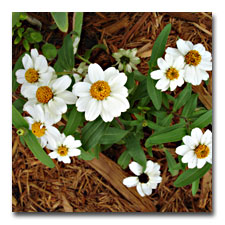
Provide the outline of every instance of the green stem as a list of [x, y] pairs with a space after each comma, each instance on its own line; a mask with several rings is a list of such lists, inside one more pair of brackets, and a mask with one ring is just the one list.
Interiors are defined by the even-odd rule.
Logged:
[[65, 71], [61, 72], [56, 72], [56, 75], [66, 75], [71, 74], [71, 75], [75, 73], [74, 71]]
[[76, 54], [76, 57], [85, 62], [88, 64], [90, 64], [92, 63], [88, 60], [84, 58], [78, 54]]

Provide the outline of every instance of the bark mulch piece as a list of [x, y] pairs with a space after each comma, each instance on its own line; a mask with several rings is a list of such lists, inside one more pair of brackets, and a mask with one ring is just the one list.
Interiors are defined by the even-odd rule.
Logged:
[[[116, 163], [119, 153], [124, 150], [115, 145], [100, 154], [99, 160], [85, 161], [72, 157], [72, 163], [68, 165], [55, 161], [56, 167], [52, 169], [46, 167], [34, 157], [30, 150], [22, 145], [13, 127], [12, 136], [12, 212], [148, 212], [212, 212], [212, 174], [210, 170], [201, 180], [200, 187], [197, 193], [193, 198], [190, 185], [178, 189], [173, 186], [176, 176], [172, 177], [168, 171], [166, 158], [162, 149], [153, 148], [154, 159], [147, 155], [147, 158], [156, 161], [160, 164], [163, 179], [161, 183], [151, 196], [142, 198], [137, 193], [135, 188], [127, 188], [120, 183], [124, 177], [129, 175], [129, 170], [123, 171]], [[202, 43], [208, 51], [212, 52], [212, 13], [125, 13], [98, 13], [84, 13], [84, 22], [79, 50], [80, 55], [97, 43], [102, 43], [107, 46], [107, 50], [95, 49], [89, 61], [99, 63], [103, 68], [113, 65], [115, 61], [111, 54], [121, 48], [138, 48], [138, 55], [142, 60], [138, 67], [143, 74], [147, 76], [148, 68], [148, 62], [154, 42], [160, 32], [167, 23], [172, 23], [172, 29], [166, 46], [175, 47], [177, 37], [197, 43]], [[49, 13], [30, 13], [31, 16], [39, 20], [42, 24], [42, 33], [45, 40], [59, 48], [65, 35], [58, 30], [50, 31], [49, 26], [54, 23]], [[199, 101], [208, 109], [212, 108], [212, 72], [207, 86], [203, 83], [199, 86], [193, 87], [193, 91], [199, 94]], [[24, 50], [21, 44], [13, 47], [12, 59], [13, 65]], [[169, 151], [175, 156], [174, 151], [176, 146], [169, 145]], [[182, 90], [178, 88], [174, 95], [176, 95]], [[26, 22], [24, 26], [32, 26]], [[80, 64], [78, 59], [75, 64]], [[71, 19], [73, 14], [69, 13]], [[17, 99], [15, 94], [13, 100]]]

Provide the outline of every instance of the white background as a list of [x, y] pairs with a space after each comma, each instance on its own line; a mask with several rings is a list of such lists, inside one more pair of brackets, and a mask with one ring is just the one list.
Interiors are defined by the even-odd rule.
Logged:
[[[103, 0], [82, 1], [76, 0], [67, 1], [33, 0], [18, 0], [16, 1], [8, 0], [1, 1], [0, 25], [0, 92], [0, 98], [1, 104], [0, 109], [1, 113], [0, 122], [0, 135], [1, 139], [0, 150], [0, 215], [1, 224], [9, 224], [14, 223], [17, 225], [21, 224], [44, 225], [48, 223], [59, 225], [70, 223], [76, 224], [80, 223], [84, 224], [89, 223], [106, 224], [110, 223], [133, 224], [183, 224], [181, 225], [190, 224], [220, 224], [224, 223], [225, 213], [224, 207], [225, 193], [224, 183], [225, 179], [225, 158], [224, 154], [225, 150], [225, 134], [224, 130], [225, 104], [225, 73], [224, 69], [225, 61], [225, 51], [224, 47], [225, 37], [225, 7], [223, 7], [223, 1], [216, 0], [212, 1], [206, 0], [164, 0], [137, 0], [139, 1], [115, 0], [111, 1]], [[213, 12], [213, 80], [214, 84], [213, 89], [213, 145], [214, 149], [213, 166], [213, 213], [209, 215], [205, 213], [199, 214], [182, 214], [170, 213], [164, 214], [160, 213], [154, 214], [121, 214], [116, 213], [106, 214], [74, 214], [66, 215], [65, 213], [61, 214], [44, 214], [38, 213], [34, 214], [22, 213], [12, 213], [11, 204], [11, 129], [11, 70], [12, 66], [11, 23], [11, 11], [40, 12], [62, 11], [69, 12], [73, 11], [90, 12], [100, 11], [101, 12], [122, 12], [164, 12], [168, 11], [173, 12]]]

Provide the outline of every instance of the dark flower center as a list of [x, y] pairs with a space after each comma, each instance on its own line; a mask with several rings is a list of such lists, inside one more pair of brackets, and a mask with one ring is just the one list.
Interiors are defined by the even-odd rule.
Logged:
[[120, 59], [121, 63], [124, 64], [128, 64], [130, 62], [130, 58], [126, 57], [127, 56], [122, 56]]
[[139, 182], [142, 183], [147, 183], [149, 180], [149, 178], [147, 174], [143, 173], [142, 174], [138, 176]]

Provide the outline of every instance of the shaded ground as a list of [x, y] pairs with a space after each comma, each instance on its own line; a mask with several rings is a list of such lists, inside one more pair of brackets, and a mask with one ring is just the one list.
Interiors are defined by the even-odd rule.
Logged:
[[[56, 162], [56, 167], [52, 169], [47, 168], [33, 157], [32, 153], [20, 143], [19, 138], [13, 128], [12, 179], [12, 192], [13, 196], [12, 209], [15, 212], [133, 212], [137, 211], [132, 202], [127, 199], [101, 175], [92, 167], [87, 162], [73, 158], [71, 164], [67, 165]], [[172, 29], [166, 46], [174, 47], [177, 37], [197, 43], [202, 43], [208, 51], [212, 52], [212, 21], [211, 14], [207, 13], [195, 13], [191, 15], [186, 13], [84, 13], [84, 23], [79, 51], [81, 55], [88, 49], [98, 43], [104, 43], [107, 47], [107, 51], [96, 49], [93, 53], [89, 61], [99, 63], [104, 69], [116, 63], [110, 54], [120, 48], [138, 48], [138, 54], [142, 62], [138, 66], [139, 70], [147, 76], [148, 67], [147, 62], [151, 55], [151, 50], [157, 36], [167, 23], [172, 23]], [[145, 197], [147, 201], [152, 201], [158, 212], [212, 212], [211, 172], [207, 173], [202, 180], [197, 194], [193, 197], [191, 193], [191, 186], [187, 186], [183, 188], [174, 188], [173, 183], [176, 178], [171, 176], [167, 169], [167, 164], [165, 156], [162, 150], [153, 147], [154, 158], [161, 166], [163, 181], [150, 197]], [[54, 23], [49, 13], [31, 13], [29, 14], [42, 22], [42, 32], [45, 41], [55, 44], [57, 48], [61, 47], [64, 34], [56, 30], [50, 30], [49, 26]], [[202, 85], [192, 90], [200, 94], [199, 103], [210, 109], [212, 105], [211, 100], [212, 86], [211, 73], [208, 87]], [[113, 147], [103, 153], [110, 159], [115, 162], [123, 149], [115, 144]], [[12, 60], [14, 65], [19, 56], [24, 52], [22, 45], [13, 46]], [[168, 146], [172, 155], [176, 146], [172, 144]], [[179, 93], [180, 89], [176, 89], [175, 96]], [[25, 22], [23, 26], [32, 26]], [[70, 12], [70, 20], [74, 14]], [[76, 64], [80, 63], [77, 59]], [[153, 159], [148, 156], [147, 159]]]

